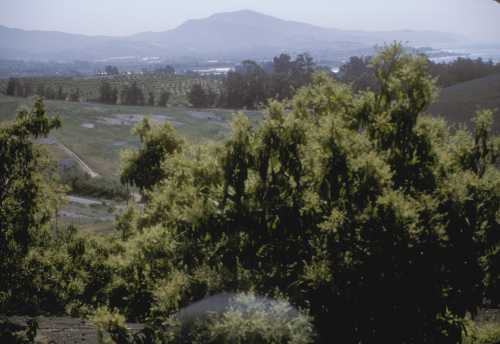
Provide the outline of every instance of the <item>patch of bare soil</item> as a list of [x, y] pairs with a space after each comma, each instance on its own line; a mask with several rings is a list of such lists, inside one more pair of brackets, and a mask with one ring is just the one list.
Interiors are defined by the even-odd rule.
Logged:
[[187, 111], [188, 115], [193, 118], [203, 120], [207, 120], [218, 121], [222, 122], [224, 120], [223, 119], [216, 115], [210, 112], [198, 111]]
[[[35, 343], [44, 344], [97, 344], [97, 329], [93, 324], [85, 320], [67, 317], [37, 317], [38, 329], [35, 339]], [[17, 317], [9, 317], [8, 320], [12, 325], [13, 331], [22, 331], [28, 329], [28, 323], [31, 318], [19, 316]], [[139, 324], [127, 324], [128, 329], [133, 333], [141, 330], [143, 326]], [[0, 343], [10, 343], [7, 341], [1, 341], [5, 338], [0, 338]]]
[[140, 122], [145, 118], [149, 118], [152, 123], [155, 124], [160, 125], [166, 122], [168, 122], [175, 127], [179, 127], [183, 125], [183, 123], [176, 121], [170, 116], [157, 114], [153, 115], [131, 114], [115, 114], [106, 118], [105, 116], [99, 118], [98, 121], [103, 124], [109, 125], [128, 126], [132, 126]]

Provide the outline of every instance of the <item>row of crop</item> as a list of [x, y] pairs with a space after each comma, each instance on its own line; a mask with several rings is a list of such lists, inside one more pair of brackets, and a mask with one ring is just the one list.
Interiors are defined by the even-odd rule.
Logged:
[[[99, 87], [103, 81], [109, 82], [111, 86], [119, 90], [132, 84], [135, 83], [139, 86], [145, 95], [152, 93], [157, 97], [162, 93], [166, 91], [174, 97], [183, 98], [187, 95], [194, 84], [198, 84], [207, 89], [218, 89], [220, 85], [217, 81], [206, 78], [198, 78], [179, 76], [157, 75], [153, 74], [149, 75], [121, 75], [112, 77], [100, 78], [26, 78], [20, 79], [21, 83], [29, 86], [34, 93], [41, 89], [49, 89], [55, 91], [61, 89], [66, 94], [78, 92], [80, 99], [85, 101], [99, 99]], [[0, 82], [0, 93], [7, 93], [8, 80], [3, 78]]]

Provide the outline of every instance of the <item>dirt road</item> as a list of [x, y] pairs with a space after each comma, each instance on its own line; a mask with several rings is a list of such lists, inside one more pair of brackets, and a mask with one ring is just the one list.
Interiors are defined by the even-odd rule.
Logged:
[[58, 146], [61, 148], [72, 158], [80, 165], [85, 172], [89, 174], [91, 178], [94, 178], [99, 177], [99, 174], [91, 169], [78, 155], [63, 144], [61, 142], [57, 141]]

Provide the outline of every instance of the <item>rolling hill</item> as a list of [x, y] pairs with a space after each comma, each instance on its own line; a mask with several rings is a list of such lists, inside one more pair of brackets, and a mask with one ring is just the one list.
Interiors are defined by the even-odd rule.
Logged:
[[[428, 112], [435, 115], [440, 115], [447, 119], [450, 123], [458, 124], [463, 123], [470, 125], [470, 121], [475, 112], [481, 109], [496, 109], [500, 110], [500, 74], [495, 74], [482, 78], [473, 80], [449, 87], [442, 90], [436, 103], [431, 106]], [[495, 120], [493, 128], [494, 132], [500, 133], [500, 113], [497, 111], [494, 116]]]
[[55, 60], [62, 61], [85, 60], [93, 60], [107, 57], [149, 54], [153, 52], [153, 48], [144, 43], [131, 40], [113, 37], [99, 36], [90, 36], [51, 31], [28, 31], [0, 26], [0, 58], [7, 59], [38, 60]]
[[397, 40], [416, 46], [427, 45], [452, 44], [462, 39], [453, 34], [425, 31], [398, 31], [378, 32], [346, 31], [321, 27], [299, 22], [285, 20], [248, 10], [234, 12], [214, 14], [208, 18], [189, 20], [174, 29], [161, 32], [146, 32], [124, 37], [89, 36], [46, 31], [28, 31], [0, 26], [0, 58], [46, 60], [94, 60], [127, 57], [136, 57], [157, 56], [167, 58], [180, 58], [186, 56], [204, 58], [270, 58], [284, 51], [292, 52], [307, 52], [331, 56], [346, 56], [369, 51], [374, 45]]
[[326, 28], [299, 22], [284, 20], [249, 10], [215, 14], [207, 18], [190, 20], [171, 31], [142, 33], [131, 37], [137, 40], [159, 45], [168, 45], [174, 49], [188, 51], [195, 54], [230, 55], [237, 53], [252, 57], [260, 54], [270, 56], [284, 50], [301, 52], [305, 51], [316, 52], [327, 50], [332, 53], [353, 52], [395, 40], [408, 42], [415, 45], [454, 43], [459, 37], [447, 33], [433, 32], [399, 31], [377, 32], [348, 31]]

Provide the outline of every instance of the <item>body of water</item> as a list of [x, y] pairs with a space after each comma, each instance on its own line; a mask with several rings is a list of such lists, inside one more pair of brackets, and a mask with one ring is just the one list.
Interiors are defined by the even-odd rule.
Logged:
[[[496, 63], [500, 63], [500, 47], [492, 48], [466, 48], [448, 49], [441, 51], [443, 53], [438, 55], [440, 56], [430, 57], [432, 61], [440, 63], [446, 63], [451, 62], [455, 60], [460, 57], [465, 58], [469, 58], [474, 59], [481, 58], [486, 61], [491, 60]], [[448, 55], [445, 53], [449, 53]]]

